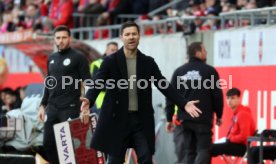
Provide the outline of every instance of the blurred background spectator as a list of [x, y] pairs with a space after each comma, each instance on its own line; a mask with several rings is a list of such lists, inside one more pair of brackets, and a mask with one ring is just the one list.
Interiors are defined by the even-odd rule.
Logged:
[[81, 0], [79, 1], [78, 12], [90, 14], [97, 14], [101, 13], [105, 11], [106, 3], [107, 5], [107, 0]]
[[21, 100], [21, 103], [25, 97], [25, 94], [26, 86], [22, 86], [24, 87], [18, 87], [15, 92], [17, 93], [17, 97]]
[[43, 31], [43, 27], [40, 19], [40, 11], [39, 6], [33, 3], [31, 4], [29, 4], [26, 10], [26, 28], [32, 28], [34, 31], [39, 30]]
[[72, 0], [53, 0], [52, 3], [50, 10], [49, 17], [43, 20], [43, 24], [46, 31], [52, 30], [57, 26], [61, 25], [65, 25], [69, 27], [69, 28], [73, 28], [74, 25], [73, 24], [72, 13], [73, 15], [74, 8]]
[[20, 98], [19, 94], [15, 91], [10, 88], [5, 88], [0, 91], [1, 95], [0, 105], [1, 105], [0, 109], [0, 113], [3, 114], [11, 110], [15, 109], [20, 108], [22, 101]]
[[[49, 32], [58, 25], [66, 25], [71, 28], [89, 26], [102, 26], [121, 23], [116, 20], [120, 14], [128, 14], [134, 16], [139, 21], [148, 21], [164, 19], [170, 17], [177, 17], [196, 16], [197, 19], [187, 24], [180, 22], [177, 25], [177, 31], [184, 30], [188, 34], [198, 31], [214, 30], [219, 29], [219, 21], [214, 19], [200, 19], [200, 17], [205, 16], [214, 17], [223, 12], [231, 12], [237, 10], [244, 10], [270, 6], [275, 5], [275, 0], [184, 0], [154, 15], [147, 16], [148, 13], [173, 1], [174, 0], [51, 0], [2, 0], [0, 3], [0, 10], [1, 14], [0, 19], [0, 33], [19, 31], [25, 29], [32, 29], [37, 32]], [[245, 19], [238, 22], [240, 26], [246, 26], [250, 25], [250, 20]], [[227, 20], [225, 26], [226, 27], [231, 27], [235, 26], [233, 20]], [[105, 38], [110, 35], [107, 30], [103, 30], [102, 38]], [[86, 14], [75, 18], [75, 22], [74, 24], [73, 13]], [[96, 19], [92, 23], [88, 23], [83, 19], [86, 18]], [[156, 30], [160, 33], [164, 32], [160, 25]], [[94, 38], [99, 38], [99, 32], [93, 34]], [[153, 29], [148, 29], [146, 33], [151, 34]], [[254, 22], [257, 23], [266, 23], [264, 22]], [[170, 32], [170, 29], [165, 32]], [[172, 28], [169, 25], [168, 28]]]

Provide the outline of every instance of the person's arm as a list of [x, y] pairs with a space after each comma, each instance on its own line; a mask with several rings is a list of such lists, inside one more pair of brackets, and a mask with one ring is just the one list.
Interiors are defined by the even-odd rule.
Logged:
[[[40, 102], [40, 106], [43, 106], [45, 108], [47, 106], [48, 102], [49, 95], [49, 91], [47, 87], [48, 86], [44, 86], [44, 89], [41, 104]], [[44, 79], [45, 81], [47, 77], [50, 76], [49, 71], [49, 60], [48, 58], [47, 65], [47, 74], [45, 79]], [[44, 85], [46, 84], [48, 83], [44, 83]]]
[[[45, 118], [45, 109], [48, 103], [49, 95], [49, 91], [47, 87], [48, 86], [44, 86], [44, 90], [42, 100], [40, 104], [38, 115], [38, 120], [42, 122], [44, 122]], [[48, 57], [47, 66], [47, 74], [46, 78], [50, 75], [49, 70], [49, 59]], [[47, 85], [47, 81], [46, 83], [43, 83]]]
[[[215, 84], [215, 88], [212, 91], [212, 98], [214, 107], [214, 111], [215, 111], [218, 123], [220, 122], [222, 117], [223, 111], [223, 95], [220, 85], [218, 88]], [[218, 80], [219, 82], [219, 76], [216, 70], [214, 68], [214, 72], [213, 74], [215, 83], [216, 85]]]
[[42, 100], [40, 104], [42, 106], [46, 107], [48, 103], [49, 93], [49, 92], [47, 87], [44, 87], [44, 90]]
[[85, 98], [82, 98], [81, 96], [80, 100], [82, 101], [81, 110], [82, 111], [81, 116], [81, 122], [85, 124], [87, 124], [89, 121], [89, 117], [87, 117], [89, 114], [89, 110], [95, 102], [98, 95], [103, 88], [104, 88], [106, 80], [108, 79], [108, 72], [110, 63], [109, 62], [107, 58], [105, 58], [98, 72], [95, 76], [94, 75], [91, 81], [93, 83], [85, 86], [87, 86], [90, 87], [87, 92]]
[[[188, 113], [193, 117], [199, 117], [199, 114], [202, 113], [195, 105], [195, 103], [197, 103], [200, 101], [189, 101], [187, 100], [173, 87], [171, 85], [161, 73], [161, 72], [159, 69], [153, 58], [151, 63], [152, 67], [152, 75], [154, 78], [154, 84], [162, 94], [166, 96], [168, 99], [172, 101], [179, 106], [183, 111], [183, 107], [187, 113]], [[164, 86], [164, 82], [166, 83], [166, 87]], [[159, 86], [159, 84], [162, 84], [162, 86]], [[162, 82], [162, 83], [160, 82], [161, 80]], [[173, 110], [172, 108], [171, 110]]]
[[[173, 116], [175, 111], [175, 103], [173, 103], [170, 99], [166, 98], [166, 106], [165, 108], [167, 120], [166, 127], [167, 132], [171, 133], [173, 132], [175, 127], [172, 121]], [[177, 88], [177, 75], [176, 70], [173, 74], [171, 81], [171, 85], [175, 88]]]
[[246, 143], [247, 139], [251, 134], [250, 135], [251, 127], [250, 129], [251, 123], [250, 118], [251, 116], [249, 114], [245, 112], [242, 112], [237, 115], [237, 122], [239, 129], [239, 133], [237, 134], [231, 134], [231, 132], [229, 138], [230, 142], [237, 143], [244, 143], [242, 144]]
[[[172, 117], [174, 113], [175, 105], [177, 105], [168, 98], [166, 98], [166, 109], [165, 107], [167, 119], [168, 122], [172, 122]], [[171, 81], [171, 85], [175, 88], [177, 88], [177, 73], [176, 70], [173, 74]]]
[[[89, 70], [89, 63], [86, 57], [82, 54], [80, 54], [79, 57], [79, 63], [78, 70], [80, 78], [82, 81], [80, 85], [81, 87], [81, 98], [85, 93], [86, 87], [88, 87], [89, 79], [91, 82], [91, 78]], [[84, 110], [81, 109], [81, 119], [84, 115], [88, 116], [88, 117], [84, 118], [85, 119], [86, 119], [85, 123], [87, 122], [89, 118], [89, 113], [90, 113], [89, 108]]]

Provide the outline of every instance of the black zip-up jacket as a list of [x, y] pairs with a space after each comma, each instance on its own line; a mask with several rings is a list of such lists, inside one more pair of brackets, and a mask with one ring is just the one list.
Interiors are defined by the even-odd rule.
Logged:
[[[50, 105], [54, 106], [57, 108], [80, 107], [81, 86], [80, 82], [78, 83], [77, 81], [89, 79], [91, 78], [89, 70], [89, 66], [88, 61], [85, 56], [76, 50], [71, 48], [69, 48], [61, 52], [56, 52], [49, 56], [47, 64], [48, 68], [48, 74], [44, 82], [45, 86], [44, 93], [42, 100], [41, 105], [45, 106]], [[72, 82], [72, 84], [68, 84]], [[70, 81], [69, 76], [71, 79]]]
[[[193, 100], [199, 100], [200, 102], [196, 105], [203, 113], [197, 118], [192, 118], [186, 111], [182, 111], [178, 110], [178, 118], [182, 120], [185, 125], [185, 121], [188, 121], [198, 123], [204, 123], [202, 124], [208, 123], [211, 125], [213, 122], [213, 113], [216, 113], [217, 118], [221, 118], [223, 111], [223, 97], [222, 90], [216, 84], [219, 79], [219, 76], [216, 70], [212, 66], [208, 65], [199, 59], [194, 57], [189, 60], [189, 62], [183, 65], [176, 69], [174, 73], [172, 78], [171, 83], [188, 101]], [[166, 99], [166, 106], [167, 120], [171, 122], [173, 113], [172, 112], [175, 106], [176, 105], [169, 100], [170, 99]], [[213, 81], [213, 86], [211, 86], [210, 80]]]

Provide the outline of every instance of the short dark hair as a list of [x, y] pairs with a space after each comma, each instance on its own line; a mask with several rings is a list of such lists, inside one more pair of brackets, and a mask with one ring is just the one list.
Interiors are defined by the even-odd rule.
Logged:
[[196, 52], [199, 51], [203, 50], [202, 49], [202, 42], [195, 42], [191, 43], [188, 47], [187, 53], [190, 60], [191, 58], [196, 56]]
[[12, 90], [9, 90], [4, 93], [7, 95], [16, 96], [16, 92]]
[[1, 90], [3, 94], [4, 93], [9, 92], [13, 92], [13, 89], [8, 87], [7, 87], [5, 88], [4, 88]]
[[118, 47], [118, 43], [113, 41], [107, 43], [107, 48], [109, 45], [113, 45]]
[[140, 29], [138, 25], [137, 23], [136, 25], [136, 23], [132, 21], [128, 21], [122, 24], [120, 29], [120, 33], [123, 34], [123, 30], [126, 28], [131, 27], [136, 27], [138, 32], [139, 33], [140, 33]]
[[65, 31], [67, 32], [69, 36], [71, 36], [71, 32], [69, 28], [68, 27], [64, 25], [59, 25], [61, 26], [57, 26], [54, 30], [54, 36], [56, 32]]
[[229, 89], [226, 94], [227, 97], [233, 96], [238, 95], [236, 96], [240, 97], [240, 90], [237, 88], [231, 88], [233, 89]]

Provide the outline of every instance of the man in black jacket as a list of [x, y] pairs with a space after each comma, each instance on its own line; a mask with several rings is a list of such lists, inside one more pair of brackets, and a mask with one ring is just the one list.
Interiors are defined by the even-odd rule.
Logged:
[[[189, 62], [180, 67], [176, 69], [171, 80], [171, 84], [176, 88], [184, 95], [187, 100], [191, 100], [195, 99], [200, 101], [196, 106], [201, 109], [202, 113], [199, 117], [195, 118], [191, 117], [187, 112], [178, 113], [181, 115], [179, 119], [182, 120], [184, 139], [184, 164], [210, 164], [210, 148], [212, 143], [211, 139], [212, 133], [213, 113], [216, 113], [217, 121], [217, 125], [221, 125], [221, 120], [223, 109], [223, 96], [222, 91], [218, 85], [219, 76], [216, 70], [212, 67], [206, 64], [206, 58], [207, 54], [206, 50], [204, 46], [201, 42], [195, 42], [188, 46], [188, 50]], [[167, 120], [169, 121], [167, 124], [167, 131], [172, 132], [174, 127], [172, 121], [173, 111], [175, 104], [171, 100], [167, 99], [167, 104], [166, 108], [167, 114]]]
[[66, 26], [58, 26], [54, 32], [54, 38], [58, 51], [49, 56], [47, 64], [48, 68], [48, 74], [44, 82], [45, 86], [44, 93], [40, 106], [38, 119], [45, 122], [44, 129], [44, 136], [43, 145], [49, 161], [51, 164], [55, 164], [59, 163], [57, 152], [55, 139], [54, 132], [53, 128], [54, 124], [62, 122], [79, 117], [81, 104], [80, 100], [81, 92], [81, 83], [79, 83], [80, 80], [84, 81], [90, 79], [89, 65], [88, 61], [84, 55], [74, 49], [70, 48], [71, 38], [71, 34], [69, 28]]
[[197, 101], [188, 101], [178, 94], [176, 90], [170, 85], [162, 75], [158, 67], [153, 58], [145, 55], [137, 49], [139, 42], [140, 35], [139, 30], [139, 26], [133, 22], [125, 22], [121, 28], [121, 36], [124, 46], [114, 54], [105, 58], [98, 72], [93, 79], [96, 85], [91, 87], [87, 93], [86, 98], [83, 98], [82, 111], [89, 111], [89, 106], [93, 105], [96, 98], [101, 90], [99, 82], [103, 82], [106, 89], [106, 94], [99, 117], [95, 133], [93, 135], [91, 147], [109, 154], [108, 164], [120, 164], [124, 163], [125, 153], [128, 147], [133, 147], [138, 155], [138, 164], [152, 164], [152, 156], [155, 150], [154, 117], [154, 111], [152, 105], [152, 92], [151, 81], [166, 96], [180, 106], [184, 110], [194, 117], [198, 117], [201, 111], [194, 105]]

